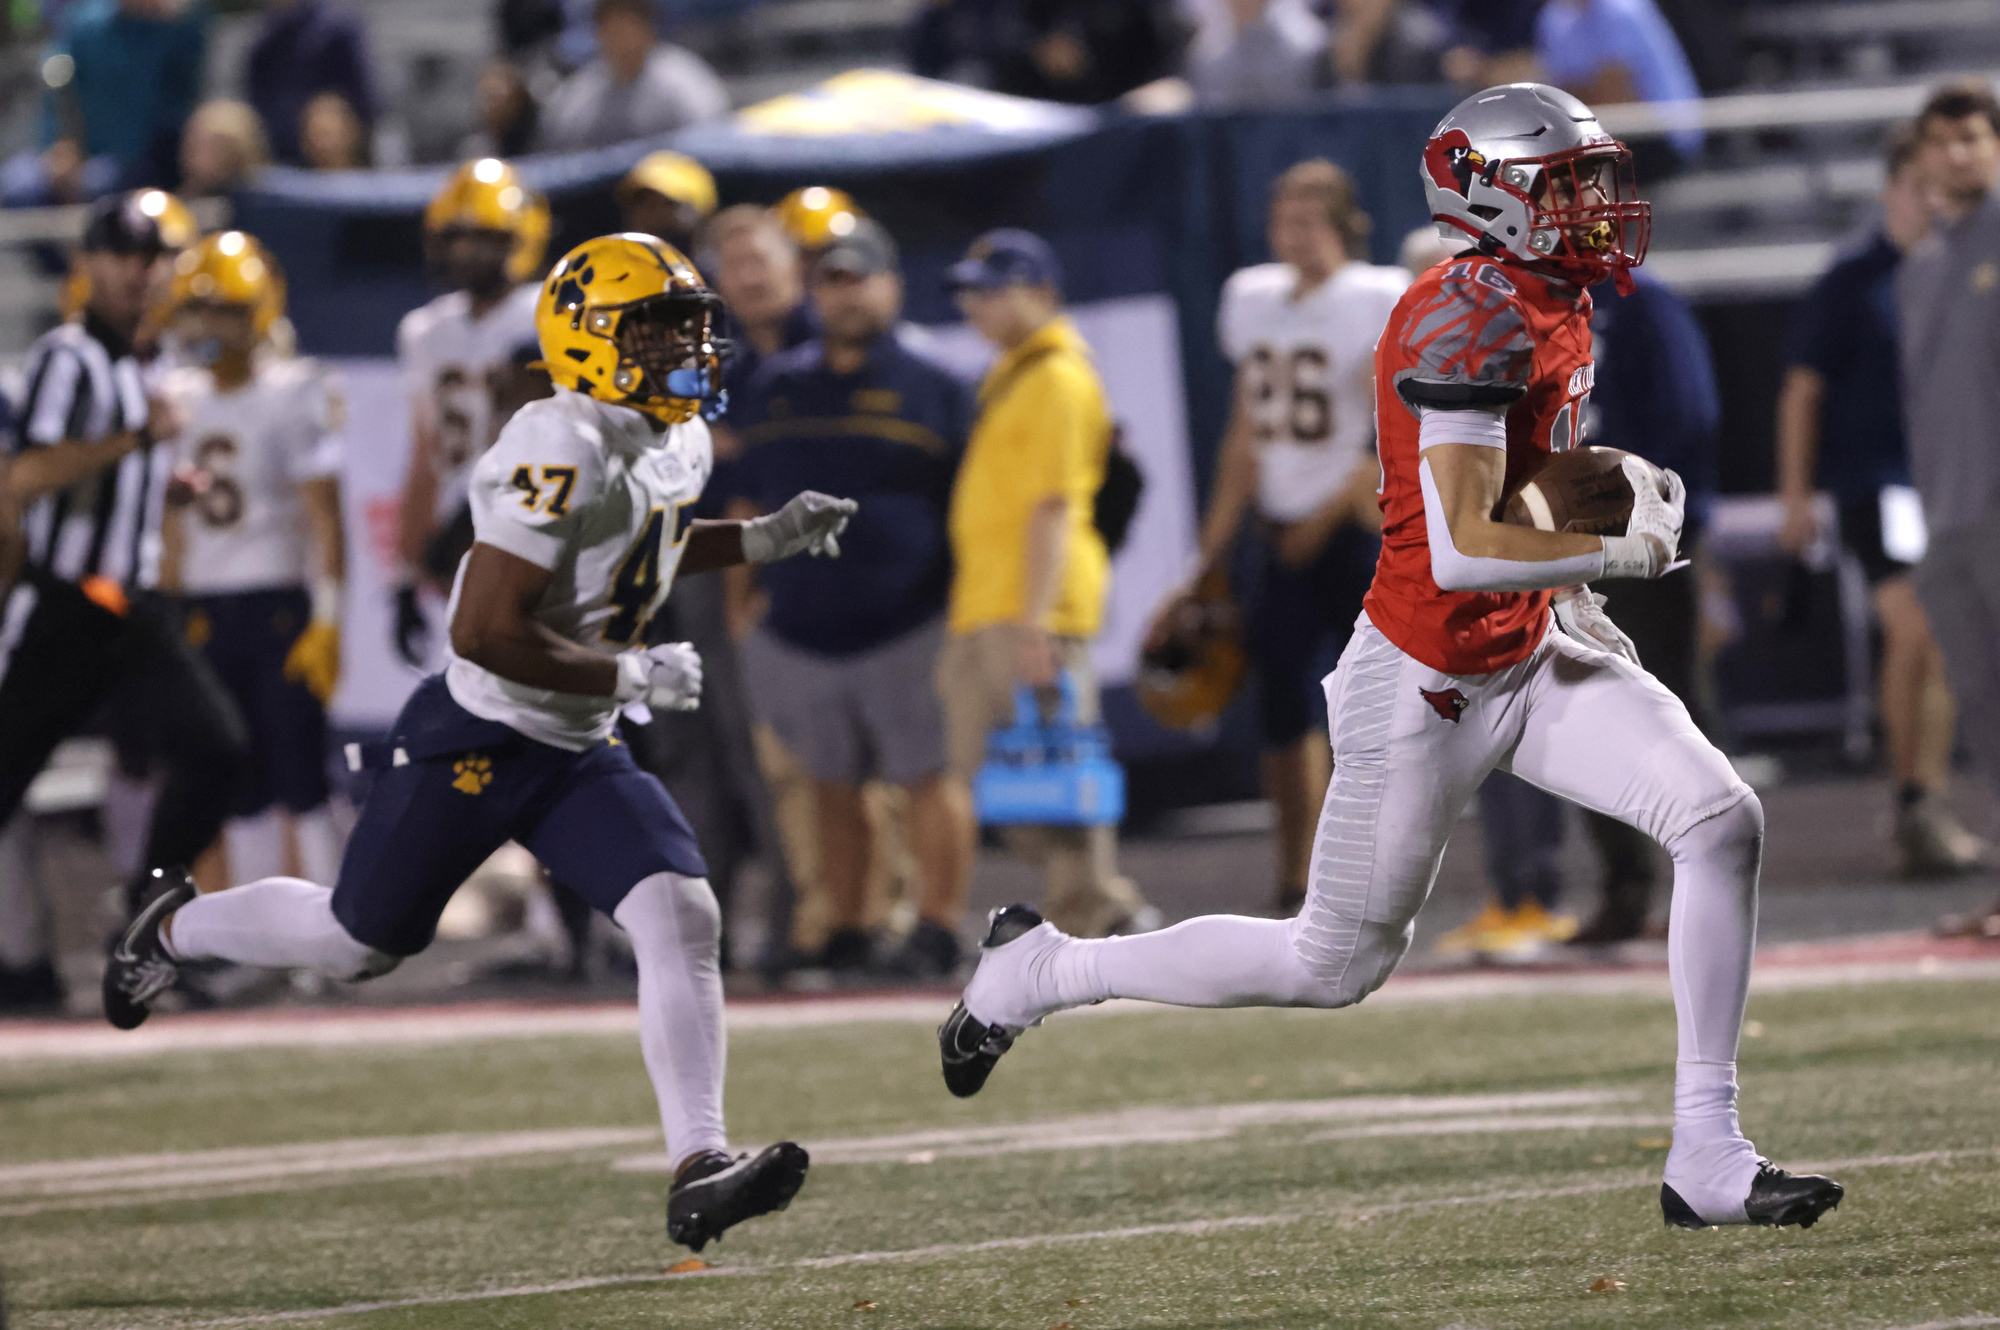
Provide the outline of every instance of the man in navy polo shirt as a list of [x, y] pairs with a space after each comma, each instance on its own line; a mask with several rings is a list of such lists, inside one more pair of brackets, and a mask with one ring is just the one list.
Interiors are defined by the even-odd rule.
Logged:
[[761, 511], [775, 510], [805, 476], [837, 479], [860, 503], [835, 574], [775, 567], [761, 579], [769, 598], [768, 616], [745, 644], [748, 673], [755, 708], [813, 776], [821, 884], [835, 914], [826, 954], [829, 965], [859, 966], [869, 954], [862, 923], [870, 834], [860, 789], [871, 776], [904, 787], [908, 794], [910, 837], [921, 880], [920, 921], [888, 968], [916, 977], [947, 976], [959, 963], [958, 925], [969, 883], [973, 817], [969, 787], [946, 768], [943, 717], [933, 681], [951, 572], [945, 513], [973, 411], [969, 389], [943, 367], [905, 347], [895, 332], [903, 294], [895, 245], [881, 225], [864, 219], [817, 257], [808, 284], [822, 330], [814, 340], [768, 357], [731, 412], [743, 448], [730, 482], [732, 495]]

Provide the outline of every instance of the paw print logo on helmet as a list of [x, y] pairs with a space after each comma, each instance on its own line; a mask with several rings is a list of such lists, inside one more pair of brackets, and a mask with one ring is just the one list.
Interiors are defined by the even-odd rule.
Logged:
[[567, 253], [544, 280], [535, 318], [545, 366], [554, 384], [611, 403], [634, 408], [667, 425], [719, 413], [725, 399], [720, 388], [721, 368], [730, 346], [718, 333], [723, 306], [685, 257], [665, 241], [638, 233], [622, 233], [588, 241]]
[[1612, 275], [1624, 290], [1630, 283], [1629, 270], [1642, 262], [1650, 239], [1650, 205], [1638, 197], [1628, 148], [1604, 130], [1589, 107], [1568, 93], [1543, 84], [1519, 83], [1489, 88], [1464, 100], [1440, 121], [1426, 147], [1419, 172], [1434, 221], [1447, 244], [1473, 244], [1480, 252], [1586, 285]]

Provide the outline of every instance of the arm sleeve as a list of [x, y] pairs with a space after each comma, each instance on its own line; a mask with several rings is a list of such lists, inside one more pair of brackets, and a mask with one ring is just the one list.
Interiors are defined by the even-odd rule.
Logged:
[[[1433, 579], [1441, 590], [1461, 592], [1514, 592], [1550, 589], [1582, 583], [1603, 573], [1605, 560], [1603, 550], [1562, 559], [1531, 562], [1465, 555], [1456, 548], [1433, 473], [1420, 451], [1419, 472]], [[1424, 411], [1420, 423], [1419, 450], [1445, 443], [1471, 443], [1506, 448], [1505, 421], [1486, 413], [1438, 411]]]
[[1491, 411], [1506, 408], [1526, 393], [1532, 369], [1534, 343], [1511, 282], [1492, 265], [1468, 264], [1447, 274], [1428, 298], [1405, 319], [1403, 337], [1410, 368], [1397, 378], [1397, 392], [1412, 409]]
[[545, 569], [554, 569], [580, 520], [579, 514], [600, 494], [603, 484], [602, 457], [594, 444], [554, 412], [532, 410], [533, 403], [510, 420], [498, 439], [474, 467], [469, 492], [475, 540], [503, 550]]
[[294, 446], [289, 462], [290, 477], [296, 482], [339, 477], [343, 463], [344, 451], [345, 402], [339, 379], [329, 374], [314, 374], [302, 387]]

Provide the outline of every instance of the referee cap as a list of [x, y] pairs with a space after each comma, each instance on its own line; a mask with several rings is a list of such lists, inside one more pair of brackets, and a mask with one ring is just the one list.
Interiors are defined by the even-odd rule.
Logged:
[[158, 257], [167, 249], [158, 217], [144, 209], [140, 191], [127, 191], [102, 197], [90, 205], [80, 247], [83, 252], [141, 255], [149, 259]]

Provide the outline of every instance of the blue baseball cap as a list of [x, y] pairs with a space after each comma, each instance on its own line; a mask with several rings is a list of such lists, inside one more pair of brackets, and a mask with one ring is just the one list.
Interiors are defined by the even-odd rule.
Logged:
[[1003, 228], [987, 232], [973, 242], [963, 259], [947, 269], [947, 285], [954, 291], [968, 288], [993, 292], [1014, 285], [1045, 285], [1060, 289], [1062, 285], [1062, 269], [1054, 251], [1044, 239], [1026, 230]]

